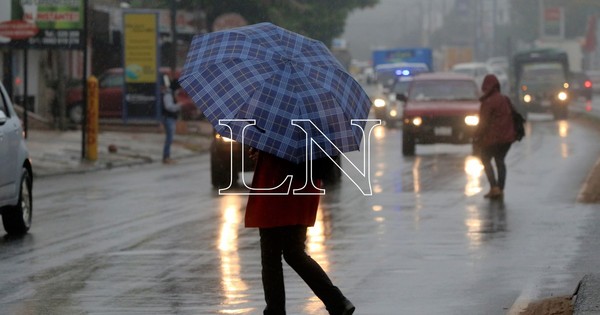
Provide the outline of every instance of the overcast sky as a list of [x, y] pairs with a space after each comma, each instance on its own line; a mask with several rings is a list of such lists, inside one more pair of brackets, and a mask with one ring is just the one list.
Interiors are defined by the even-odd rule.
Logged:
[[345, 32], [342, 37], [346, 39], [353, 58], [359, 60], [370, 60], [372, 50], [379, 47], [389, 48], [404, 47], [420, 47], [422, 42], [421, 37], [418, 31], [424, 29], [427, 24], [427, 15], [423, 15], [422, 12], [431, 11], [437, 20], [441, 21], [442, 12], [449, 9], [453, 4], [454, 0], [431, 0], [427, 1], [415, 0], [380, 0], [379, 4], [372, 8], [355, 11], [349, 15], [346, 23]]
[[383, 46], [389, 48], [398, 47], [403, 41], [403, 34], [402, 29], [406, 28], [405, 21], [415, 14], [419, 12], [418, 9], [407, 9], [407, 1], [397, 0], [380, 0], [379, 4], [372, 8], [354, 11], [348, 18], [346, 23], [345, 32], [342, 37], [347, 40], [347, 44], [354, 59], [361, 60], [370, 60], [372, 49]]

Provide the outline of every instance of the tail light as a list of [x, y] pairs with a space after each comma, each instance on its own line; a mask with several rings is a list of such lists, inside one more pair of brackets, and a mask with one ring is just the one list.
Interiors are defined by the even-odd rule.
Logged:
[[586, 80], [584, 83], [584, 87], [587, 88], [592, 88], [592, 82], [590, 80]]

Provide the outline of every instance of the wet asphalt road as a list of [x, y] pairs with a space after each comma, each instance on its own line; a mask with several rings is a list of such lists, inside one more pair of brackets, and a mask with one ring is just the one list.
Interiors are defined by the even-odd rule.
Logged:
[[[470, 156], [470, 146], [437, 145], [417, 146], [417, 157], [404, 158], [400, 152], [401, 130], [376, 127], [371, 138], [371, 182], [374, 195], [365, 197], [347, 176], [341, 185], [327, 189], [316, 226], [311, 229], [307, 246], [312, 256], [325, 268], [333, 280], [357, 306], [357, 314], [506, 314], [514, 304], [545, 296], [571, 294], [580, 278], [600, 265], [599, 206], [579, 204], [575, 201], [588, 172], [600, 154], [599, 131], [574, 119], [555, 122], [549, 116], [539, 115], [530, 118], [527, 138], [513, 146], [508, 156], [509, 174], [504, 202], [483, 200], [488, 185], [477, 161]], [[257, 230], [243, 228], [245, 196], [220, 196], [210, 187], [209, 156], [204, 154], [172, 166], [155, 165], [41, 179], [34, 184], [34, 224], [30, 234], [18, 239], [0, 238], [0, 314], [261, 314], [263, 305]], [[326, 314], [322, 306], [290, 268], [285, 269], [289, 314]], [[361, 152], [347, 155], [354, 161], [360, 161]]]

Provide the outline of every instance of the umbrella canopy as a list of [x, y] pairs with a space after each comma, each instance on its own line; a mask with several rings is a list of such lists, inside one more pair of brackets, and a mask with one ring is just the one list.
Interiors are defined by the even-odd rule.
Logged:
[[[363, 135], [364, 121], [358, 122], [359, 127], [351, 125], [351, 119], [367, 119], [371, 102], [364, 90], [340, 64], [323, 43], [268, 23], [261, 23], [248, 26], [200, 35], [194, 38], [180, 79], [181, 85], [215, 128], [218, 133], [293, 162], [299, 163], [307, 159], [306, 152], [309, 137], [325, 151], [315, 150], [314, 158], [339, 154], [338, 149], [343, 152], [358, 150]], [[309, 119], [312, 123], [301, 123], [303, 128], [292, 125], [292, 119]], [[248, 125], [247, 120], [255, 120], [256, 124], [241, 132]], [[237, 120], [221, 126], [219, 120]]]

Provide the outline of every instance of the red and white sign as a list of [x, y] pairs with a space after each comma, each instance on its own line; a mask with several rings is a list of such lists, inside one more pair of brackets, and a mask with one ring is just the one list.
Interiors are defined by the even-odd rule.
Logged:
[[39, 28], [34, 24], [26, 22], [22, 20], [8, 20], [0, 23], [0, 36], [6, 37], [14, 40], [18, 40], [27, 39], [34, 36], [39, 32]]

